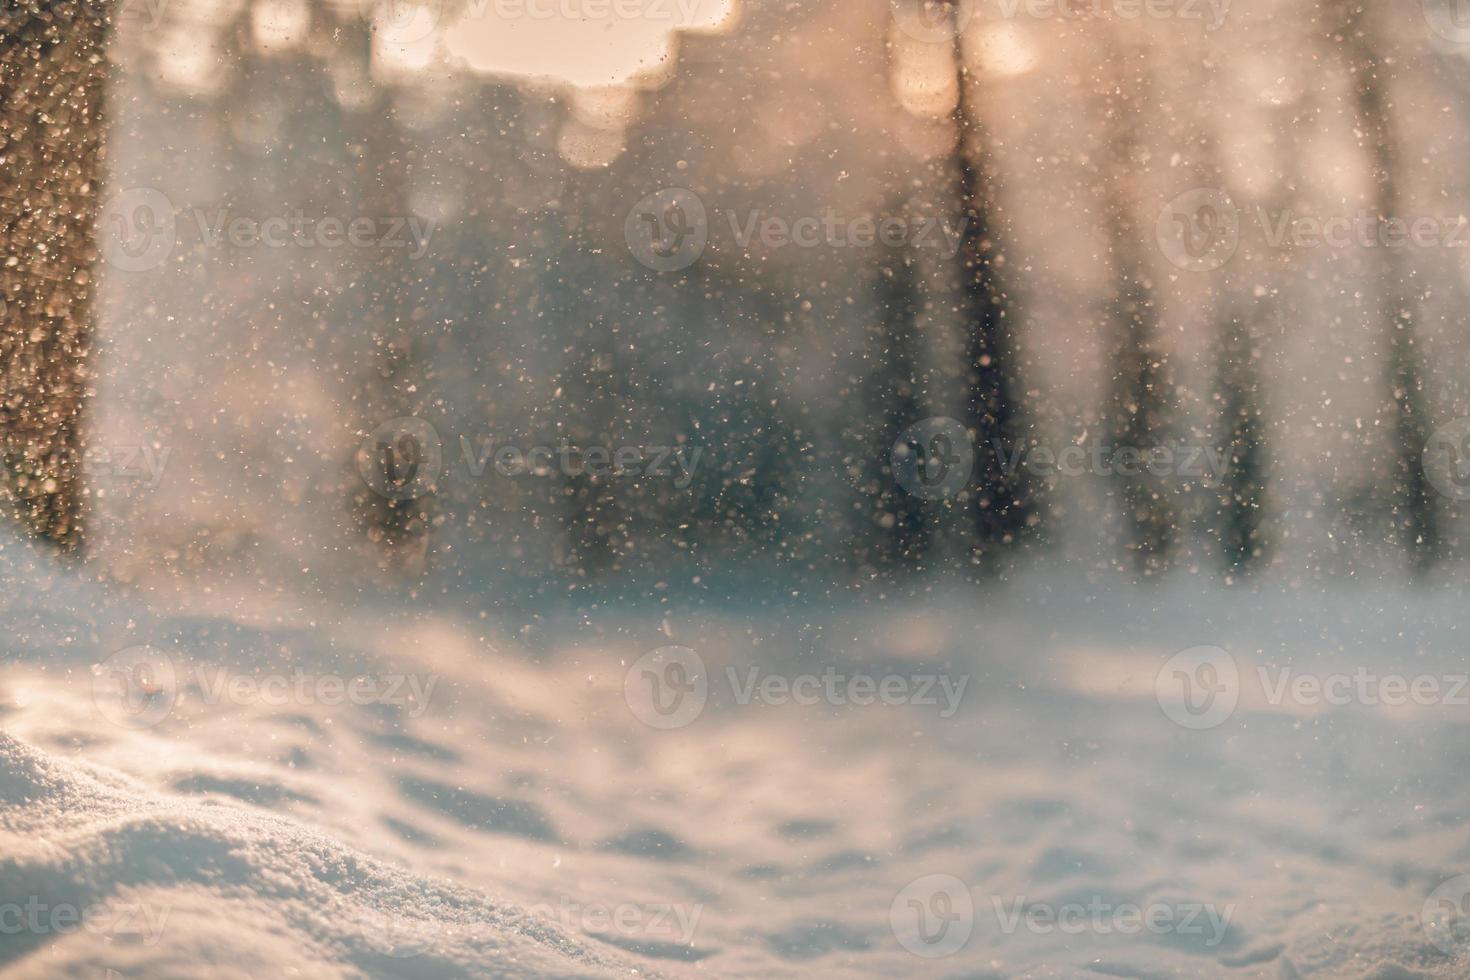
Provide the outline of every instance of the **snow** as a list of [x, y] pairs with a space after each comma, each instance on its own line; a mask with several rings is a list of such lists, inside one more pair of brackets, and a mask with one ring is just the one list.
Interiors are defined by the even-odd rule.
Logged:
[[[1257, 664], [1321, 673], [1353, 666], [1450, 676], [1460, 668], [1454, 591], [1369, 589], [1303, 598], [1178, 584], [1147, 591], [1106, 591], [1053, 569], [976, 598], [956, 588], [920, 601], [836, 604], [824, 620], [801, 608], [664, 613], [651, 630], [635, 608], [599, 624], [547, 621], [542, 652], [517, 645], [518, 623], [464, 622], [443, 610], [403, 616], [344, 606], [309, 623], [264, 627], [214, 615], [164, 616], [13, 540], [3, 546], [8, 663], [0, 679], [0, 908], [109, 907], [87, 927], [0, 932], [0, 962], [13, 977], [357, 977], [911, 975], [1002, 977], [1464, 977], [1464, 962], [1435, 945], [1420, 916], [1431, 890], [1461, 872], [1470, 849], [1464, 782], [1446, 777], [1464, 747], [1463, 706], [1285, 708], [1245, 686], [1233, 717], [1195, 732], [1170, 723], [1154, 696], [1155, 674], [1173, 652], [1207, 641], [1233, 652], [1248, 675]], [[739, 703], [750, 666], [766, 675], [968, 676], [958, 712], [932, 705]], [[334, 703], [309, 692], [274, 706], [255, 694], [211, 703], [206, 665], [254, 675], [409, 673], [439, 679], [427, 706]], [[127, 727], [107, 720], [94, 667], [143, 634], [194, 678], [156, 725]], [[708, 667], [709, 705], [691, 723], [668, 731], [642, 724], [624, 695], [625, 669], [647, 650], [673, 641], [697, 651]], [[918, 958], [903, 947], [901, 892], [933, 874], [960, 880], [973, 902], [973, 928], [963, 947], [941, 958]], [[1129, 908], [1198, 911], [1202, 931], [1125, 932]], [[1005, 925], [1026, 909], [1094, 908], [1082, 930]]]
[[[842, 977], [1459, 980], [1470, 974], [1470, 811], [1463, 782], [1470, 676], [1464, 655], [1463, 450], [1470, 448], [1461, 255], [1307, 242], [1339, 220], [1379, 233], [1407, 218], [1458, 229], [1467, 201], [1446, 162], [1464, 158], [1465, 37], [1434, 12], [1163, 4], [1082, 24], [1045, 3], [982, 11], [956, 44], [947, 5], [866, 0], [811, 4], [675, 0], [677, 23], [505, 16], [491, 4], [147, 2], [115, 25], [101, 111], [49, 74], [11, 116], [15, 227], [0, 303], [5, 431], [12, 470], [85, 448], [76, 483], [31, 518], [81, 548], [66, 558], [0, 532], [0, 977]], [[608, 483], [570, 462], [571, 446], [649, 463]], [[491, 450], [556, 446], [558, 465], [500, 468]], [[30, 85], [53, 67], [18, 43], [5, 50]], [[1122, 470], [1161, 450], [1164, 473]], [[897, 220], [901, 248], [870, 234]]]

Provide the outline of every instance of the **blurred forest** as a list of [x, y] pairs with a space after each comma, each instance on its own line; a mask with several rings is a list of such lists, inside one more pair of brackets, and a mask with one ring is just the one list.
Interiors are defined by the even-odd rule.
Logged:
[[[1286, 579], [1440, 573], [1463, 557], [1455, 501], [1434, 490], [1421, 460], [1432, 431], [1469, 412], [1464, 324], [1469, 250], [1291, 244], [1270, 237], [1281, 215], [1464, 220], [1470, 34], [1451, 34], [1433, 6], [1238, 0], [1227, 7], [1165, 3], [1166, 16], [1120, 16], [1123, 5], [724, 2], [665, 33], [630, 71], [606, 84], [506, 67], [471, 43], [500, 29], [482, 5], [332, 0], [7, 4], [0, 38], [0, 216], [8, 252], [0, 337], [7, 489], [28, 524], [80, 550], [113, 577], [166, 592], [227, 580], [276, 594], [408, 580], [421, 589], [479, 588], [508, 580], [557, 590], [593, 582], [888, 582], [913, 572], [1006, 576], [1024, 563], [1079, 561], [1084, 568], [1143, 579], [1169, 573]], [[193, 209], [262, 217], [416, 215], [434, 224], [421, 257], [404, 248], [233, 248], [208, 242]], [[683, 447], [703, 451], [691, 481], [555, 471], [536, 477], [471, 476], [464, 447], [494, 444]], [[786, 221], [835, 215], [964, 225], [956, 248], [777, 244], [737, 233], [754, 215]], [[406, 499], [376, 492], [359, 472], [359, 446], [385, 422], [427, 419], [441, 440], [445, 470], [432, 492]], [[1057, 475], [1004, 465], [1009, 453], [1087, 445], [1215, 449], [1219, 472]], [[630, 211], [650, 195], [685, 187], [703, 203], [708, 244], [694, 262], [659, 272], [639, 261], [627, 233]], [[973, 477], [957, 493], [916, 494], [895, 477], [895, 441], [925, 418], [954, 418], [967, 430]], [[147, 229], [104, 207], [141, 189], [160, 191], [174, 210], [178, 228], [166, 261], [144, 270], [105, 260]], [[1173, 204], [1192, 191], [1232, 203], [1239, 231], [1224, 262], [1195, 262], [1211, 246], [1213, 211], [1188, 210], [1181, 234], [1205, 236], [1206, 249], [1179, 259], [1167, 242]], [[83, 445], [167, 450], [158, 485], [102, 481], [82, 463]], [[36, 50], [69, 68], [38, 87]], [[920, 440], [906, 450], [930, 457], [953, 449]]]

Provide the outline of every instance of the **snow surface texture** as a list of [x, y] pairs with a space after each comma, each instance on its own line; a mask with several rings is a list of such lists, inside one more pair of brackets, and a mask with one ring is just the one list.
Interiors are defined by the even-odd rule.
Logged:
[[[1434, 888], [1470, 867], [1463, 707], [1285, 709], [1244, 690], [1236, 714], [1213, 729], [1190, 731], [1167, 720], [1155, 696], [1155, 674], [1176, 649], [1218, 642], [1242, 662], [1322, 672], [1360, 665], [1415, 674], [1460, 672], [1458, 595], [1377, 590], [1317, 599], [1168, 589], [1108, 596], [1059, 579], [976, 599], [959, 593], [920, 604], [871, 603], [815, 621], [809, 611], [638, 618], [598, 631], [551, 628], [533, 644], [521, 624], [341, 611], [312, 623], [264, 627], [211, 616], [160, 618], [11, 542], [2, 548], [8, 633], [0, 689], [0, 910], [0, 972], [8, 978], [758, 976], [1465, 978], [1463, 919], [1432, 935], [1421, 912]], [[246, 674], [400, 672], [440, 678], [426, 704], [353, 706], [208, 699], [208, 669], [151, 728], [113, 724], [99, 707], [93, 668], [113, 651], [141, 641], [172, 650], [179, 663]], [[725, 666], [790, 676], [824, 671], [970, 676], [958, 712], [934, 706], [738, 704]], [[627, 664], [670, 641], [697, 649], [710, 667], [709, 706], [686, 727], [661, 731], [635, 718], [623, 693]], [[906, 886], [937, 873], [961, 880], [975, 907], [968, 939], [945, 957], [916, 957], [899, 940]], [[1067, 906], [1213, 909], [1223, 928], [1135, 933], [1005, 925], [1013, 909]], [[93, 909], [105, 902], [112, 918], [14, 929], [18, 908]]]

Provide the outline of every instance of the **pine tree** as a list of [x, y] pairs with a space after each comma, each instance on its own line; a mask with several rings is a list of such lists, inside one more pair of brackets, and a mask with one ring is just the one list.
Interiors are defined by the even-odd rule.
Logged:
[[[1117, 286], [1111, 315], [1116, 353], [1109, 430], [1115, 448], [1129, 447], [1145, 454], [1151, 447], [1165, 445], [1172, 405], [1166, 359], [1160, 347], [1159, 315], [1151, 276], [1142, 245], [1146, 235], [1136, 216], [1137, 201], [1132, 186], [1137, 160], [1138, 135], [1143, 123], [1138, 107], [1143, 101], [1134, 84], [1125, 84], [1125, 71], [1131, 53], [1117, 44], [1113, 58], [1114, 98], [1107, 111], [1113, 171], [1104, 177], [1107, 229]], [[1168, 485], [1145, 469], [1135, 474], [1119, 474], [1127, 550], [1138, 573], [1151, 576], [1167, 568], [1177, 543], [1178, 521]]]
[[891, 457], [895, 442], [903, 431], [923, 417], [920, 339], [918, 335], [919, 296], [916, 271], [911, 256], [905, 255], [879, 269], [874, 294], [882, 318], [880, 332], [869, 345], [865, 375], [862, 380], [862, 401], [868, 422], [858, 437], [860, 459], [854, 468], [860, 473], [865, 525], [860, 538], [873, 566], [881, 569], [921, 566], [931, 536], [926, 501], [904, 490], [896, 480]]
[[[1411, 284], [1415, 272], [1405, 248], [1381, 248], [1382, 282], [1379, 313], [1386, 333], [1387, 362], [1384, 376], [1389, 395], [1385, 407], [1391, 418], [1395, 458], [1391, 491], [1393, 524], [1414, 571], [1426, 571], [1440, 557], [1441, 535], [1439, 507], [1420, 460], [1429, 432], [1415, 329], [1420, 301]], [[1387, 65], [1369, 35], [1362, 7], [1353, 0], [1338, 5], [1341, 50], [1350, 76], [1357, 130], [1365, 142], [1375, 191], [1373, 206], [1381, 222], [1392, 219], [1400, 214], [1398, 174], [1398, 139], [1391, 120], [1386, 77]]]
[[958, 196], [964, 221], [959, 254], [961, 260], [960, 309], [966, 336], [966, 394], [962, 421], [972, 435], [977, 452], [971, 504], [975, 538], [972, 561], [987, 571], [997, 571], [1002, 550], [1015, 545], [1037, 513], [1031, 485], [1020, 470], [1007, 473], [1002, 453], [1013, 452], [1025, 436], [1018, 397], [1022, 390], [1013, 347], [1014, 308], [1001, 280], [1002, 252], [993, 223], [996, 209], [984, 160], [985, 132], [970, 104], [971, 88], [958, 6], [953, 3], [954, 47], [958, 94], [953, 114], [956, 131], [953, 153]]
[[1221, 421], [1220, 444], [1225, 447], [1225, 472], [1216, 475], [1219, 504], [1216, 526], [1222, 555], [1230, 572], [1250, 571], [1265, 557], [1267, 545], [1264, 518], [1268, 478], [1268, 456], [1261, 385], [1256, 360], [1258, 352], [1250, 325], [1228, 305], [1221, 319], [1221, 338], [1218, 346], [1217, 377]]
[[[548, 327], [564, 339], [563, 370], [560, 378], [564, 410], [557, 426], [559, 440], [579, 452], [595, 446], [612, 451], [618, 411], [614, 364], [617, 318], [600, 311], [613, 285], [601, 276], [601, 259], [589, 246], [586, 222], [601, 200], [592, 176], [569, 168], [561, 202], [564, 247], [551, 269], [553, 302], [548, 305], [548, 313], [557, 320]], [[567, 543], [566, 564], [573, 573], [584, 577], [618, 569], [625, 522], [620, 516], [612, 475], [592, 472], [579, 464], [569, 472], [561, 472], [553, 482], [561, 496]]]
[[[364, 248], [357, 289], [364, 305], [362, 324], [351, 324], [359, 388], [355, 395], [355, 406], [364, 435], [393, 418], [420, 416], [422, 386], [415, 348], [414, 323], [416, 278], [404, 248]], [[347, 138], [355, 158], [354, 174], [364, 214], [380, 220], [407, 216], [413, 149], [394, 116], [394, 96], [390, 87], [377, 88], [372, 106], [349, 119]], [[431, 496], [398, 500], [375, 493], [356, 482], [351, 493], [351, 506], [366, 536], [380, 547], [379, 564], [389, 570], [420, 571], [427, 548], [427, 534], [435, 513]], [[371, 73], [371, 33], [369, 25], [358, 21], [342, 28], [339, 43], [349, 44], [365, 78]]]

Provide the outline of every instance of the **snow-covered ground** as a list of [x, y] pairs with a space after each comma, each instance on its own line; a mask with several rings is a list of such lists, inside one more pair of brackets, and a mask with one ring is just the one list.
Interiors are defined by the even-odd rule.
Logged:
[[[1438, 701], [1462, 702], [1461, 597], [1450, 589], [1357, 588], [1330, 596], [1184, 585], [1117, 593], [1044, 569], [1005, 590], [816, 607], [757, 603], [721, 614], [636, 609], [537, 625], [435, 611], [322, 610], [312, 621], [264, 625], [215, 616], [162, 616], [10, 540], [2, 549], [6, 633], [0, 702], [0, 970], [8, 977], [291, 977], [772, 976], [1460, 978], [1470, 975], [1470, 918], [1462, 912], [1470, 865], [1470, 795], [1460, 777], [1470, 706], [1403, 697], [1385, 678], [1440, 682]], [[1228, 652], [1240, 684], [1191, 661], [1184, 673], [1217, 692], [1218, 702], [1171, 700], [1172, 654], [1205, 644]], [[1327, 687], [1343, 706], [1313, 705], [1308, 679], [1346, 676], [1371, 678]]]

